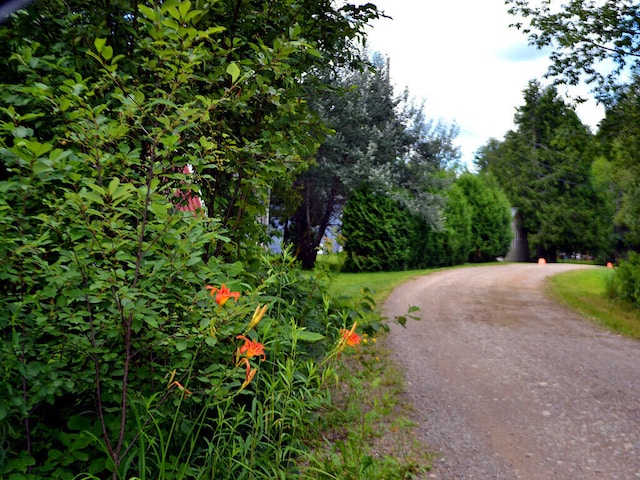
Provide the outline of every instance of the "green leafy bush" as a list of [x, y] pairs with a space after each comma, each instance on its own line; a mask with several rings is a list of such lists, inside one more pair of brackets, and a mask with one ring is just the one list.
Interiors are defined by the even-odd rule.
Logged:
[[629, 252], [628, 259], [619, 263], [621, 264], [615, 269], [615, 273], [613, 277], [611, 288], [613, 296], [640, 309], [640, 255], [634, 252]]
[[374, 193], [371, 188], [365, 185], [353, 193], [344, 209], [342, 216], [342, 235], [346, 238], [344, 248], [347, 253], [347, 257], [343, 266], [344, 271], [390, 271], [407, 269], [411, 261], [410, 231], [411, 225], [409, 221], [410, 216], [407, 210], [388, 197]]
[[[261, 228], [254, 220], [230, 227], [229, 216], [185, 210], [184, 199], [200, 194], [199, 186], [216, 174], [244, 176], [245, 170], [232, 170], [230, 159], [239, 147], [226, 133], [217, 143], [208, 140], [227, 128], [211, 114], [219, 108], [239, 108], [247, 100], [232, 88], [203, 88], [205, 73], [234, 87], [243, 78], [238, 66], [226, 63], [221, 44], [214, 39], [220, 28], [198, 29], [199, 13], [187, 2], [164, 2], [162, 8], [141, 8], [135, 40], [136, 74], [118, 65], [122, 59], [104, 39], [95, 39], [87, 59], [98, 66], [85, 76], [62, 42], [44, 49], [35, 42], [23, 42], [10, 63], [23, 81], [5, 85], [0, 92], [0, 155], [3, 159], [0, 180], [0, 355], [2, 359], [0, 403], [0, 477], [13, 480], [44, 478], [281, 478], [294, 474], [293, 460], [300, 452], [301, 430], [324, 398], [323, 381], [331, 371], [326, 362], [344, 345], [340, 331], [354, 315], [328, 301], [323, 283], [301, 275], [286, 256], [280, 261], [248, 255], [245, 262], [227, 262], [215, 253], [256, 251]], [[293, 52], [283, 41], [279, 53], [265, 47], [259, 51], [275, 61]], [[263, 187], [268, 175], [254, 172], [251, 187]], [[224, 303], [223, 285], [240, 294]], [[269, 307], [259, 323], [255, 323], [265, 305]], [[194, 175], [184, 173], [186, 165], [194, 168]], [[265, 81], [255, 88], [270, 90]]]
[[342, 269], [346, 271], [389, 271], [449, 266], [464, 263], [469, 257], [473, 240], [471, 222], [474, 211], [461, 188], [454, 184], [445, 193], [446, 202], [443, 211], [443, 226], [436, 226], [426, 221], [424, 217], [412, 214], [397, 202], [385, 196], [374, 192], [366, 186], [355, 192], [349, 199], [342, 216], [342, 234], [345, 238], [346, 259]]
[[497, 257], [507, 255], [512, 237], [511, 226], [511, 210], [508, 199], [502, 190], [488, 176], [466, 173], [456, 180], [456, 184], [461, 188], [472, 210], [471, 231], [471, 252], [469, 256], [469, 262], [481, 262], [494, 261]]

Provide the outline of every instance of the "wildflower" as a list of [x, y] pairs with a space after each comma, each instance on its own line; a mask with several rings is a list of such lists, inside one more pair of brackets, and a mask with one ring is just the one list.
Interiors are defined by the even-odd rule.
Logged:
[[336, 350], [339, 357], [343, 349], [347, 346], [353, 347], [359, 350], [359, 345], [361, 341], [361, 337], [355, 333], [357, 322], [354, 323], [350, 330], [344, 328], [340, 329], [340, 335], [341, 337]]
[[259, 357], [262, 362], [266, 359], [266, 355], [264, 352], [264, 347], [261, 343], [252, 341], [243, 335], [239, 335], [235, 338], [244, 339], [245, 343], [236, 350], [236, 366], [245, 365], [246, 371], [245, 380], [241, 387], [241, 390], [250, 384], [257, 372], [256, 368], [252, 369], [249, 360], [254, 357]]
[[176, 387], [182, 392], [185, 398], [193, 394], [192, 393], [192, 392], [185, 387], [179, 382], [177, 381], [173, 381], [168, 387], [169, 389], [175, 386]]
[[255, 311], [253, 315], [247, 330], [248, 331], [255, 327], [260, 321], [263, 317], [268, 307], [267, 303], [263, 307], [257, 306]]
[[235, 301], [240, 297], [240, 292], [231, 292], [229, 288], [223, 283], [220, 288], [214, 287], [209, 285], [205, 286], [208, 291], [209, 289], [212, 297], [216, 296], [215, 297], [215, 302], [222, 306], [232, 297]]
[[245, 335], [239, 335], [235, 338], [242, 339], [245, 341], [244, 345], [239, 348], [237, 355], [239, 357], [242, 355], [244, 355], [246, 359], [250, 359], [256, 356], [259, 356], [261, 361], [263, 361], [266, 359], [266, 355], [264, 351], [264, 345], [260, 343], [249, 340]]
[[357, 348], [361, 341], [361, 337], [355, 332], [355, 323], [351, 330], [344, 329], [344, 328], [340, 330], [341, 336], [347, 346]]
[[243, 360], [245, 364], [246, 368], [246, 373], [245, 380], [241, 386], [241, 390], [247, 387], [251, 382], [255, 376], [257, 372], [257, 368], [252, 369], [248, 359], [244, 358]]

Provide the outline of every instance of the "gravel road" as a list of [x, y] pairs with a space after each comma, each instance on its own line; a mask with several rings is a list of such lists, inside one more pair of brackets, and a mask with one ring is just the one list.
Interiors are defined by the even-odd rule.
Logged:
[[421, 321], [410, 321], [405, 329], [394, 325], [386, 343], [406, 376], [406, 401], [413, 404], [420, 438], [437, 454], [433, 469], [424, 479], [525, 480], [640, 480], [640, 342], [607, 332], [547, 299], [541, 289], [545, 276], [577, 268], [595, 268], [568, 264], [506, 264], [447, 270], [410, 281], [393, 292], [383, 307], [387, 316], [405, 314], [409, 305], [419, 305]]

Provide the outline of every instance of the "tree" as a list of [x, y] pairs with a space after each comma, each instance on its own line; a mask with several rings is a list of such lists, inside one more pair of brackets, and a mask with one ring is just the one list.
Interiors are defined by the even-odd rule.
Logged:
[[[136, 100], [154, 98], [165, 92], [201, 102], [204, 112], [194, 129], [187, 124], [164, 126], [175, 135], [166, 146], [175, 152], [175, 166], [181, 169], [187, 152], [196, 146], [202, 154], [199, 161], [192, 161], [194, 190], [198, 191], [210, 216], [219, 217], [232, 242], [213, 242], [205, 258], [222, 255], [231, 260], [266, 238], [264, 229], [254, 220], [265, 212], [270, 188], [279, 178], [290, 178], [305, 168], [309, 157], [318, 146], [311, 134], [321, 129], [310, 113], [304, 99], [303, 84], [314, 67], [328, 63], [356, 65], [360, 62], [359, 51], [353, 45], [362, 35], [365, 24], [379, 15], [372, 3], [359, 6], [330, 4], [323, 0], [256, 2], [226, 0], [210, 3], [199, 1], [192, 3], [173, 0], [144, 4], [138, 9], [130, 1], [120, 0], [93, 3], [55, 0], [32, 5], [28, 10], [17, 13], [0, 31], [0, 53], [5, 59], [18, 50], [26, 62], [39, 62], [41, 69], [51, 69], [53, 64], [70, 66], [85, 78], [97, 75], [103, 67], [89, 55], [96, 39], [103, 39], [122, 76], [122, 90]], [[209, 42], [211, 49], [199, 58], [183, 57], [182, 62], [198, 61], [193, 70], [198, 74], [189, 85], [182, 85], [181, 91], [172, 92], [171, 88], [180, 75], [180, 66], [174, 69], [159, 56], [154, 68], [139, 69], [138, 46], [147, 34], [159, 43], [162, 37], [181, 42], [188, 47]], [[0, 73], [0, 84], [17, 85], [35, 81], [26, 78], [22, 69], [15, 63]], [[45, 136], [53, 121], [43, 117], [38, 120], [38, 133]], [[177, 109], [175, 99], [173, 104], [158, 102], [157, 111]], [[149, 31], [142, 28], [146, 17], [156, 22], [156, 29]], [[194, 37], [193, 23], [203, 30], [205, 38]], [[132, 139], [132, 149], [144, 142], [144, 134]], [[153, 85], [157, 81], [161, 88], [144, 90], [138, 85]], [[175, 24], [160, 26], [159, 21], [168, 16]], [[170, 43], [161, 55], [172, 55]], [[24, 111], [32, 106], [22, 105]]]
[[[506, 0], [510, 13], [520, 18], [514, 25], [529, 35], [529, 42], [541, 48], [551, 47], [551, 66], [548, 73], [558, 81], [575, 85], [583, 80], [596, 85], [599, 99], [614, 108], [628, 92], [627, 83], [634, 84], [635, 78], [628, 79], [628, 75], [637, 72], [640, 62], [640, 38], [638, 31], [640, 12], [640, 4], [631, 0], [608, 0], [603, 2], [574, 0], [560, 4], [549, 0], [543, 0], [535, 3], [528, 0]], [[634, 154], [629, 154], [621, 144], [619, 152], [615, 154], [618, 160], [614, 162], [617, 177], [623, 180], [618, 184], [622, 189], [621, 196], [625, 199], [623, 208], [618, 208], [617, 221], [631, 226], [638, 223], [634, 220], [640, 210], [639, 196], [636, 186], [640, 180], [640, 172], [632, 164], [638, 161]], [[611, 118], [612, 111], [608, 111], [607, 117]], [[637, 227], [620, 227], [633, 230]], [[608, 128], [610, 134], [611, 124]]]
[[471, 209], [471, 242], [468, 260], [472, 262], [482, 262], [493, 261], [500, 256], [505, 256], [508, 251], [512, 236], [511, 229], [511, 208], [505, 194], [492, 180], [490, 176], [465, 173], [456, 180], [456, 184], [462, 191]]
[[529, 235], [530, 245], [536, 249], [536, 256], [549, 256], [552, 260], [558, 252], [596, 252], [600, 250], [602, 238], [598, 233], [598, 223], [603, 220], [596, 214], [600, 201], [590, 181], [590, 170], [594, 155], [591, 132], [580, 121], [575, 112], [558, 97], [554, 86], [544, 88], [537, 82], [531, 82], [524, 93], [525, 104], [518, 108], [515, 120], [518, 129], [507, 133], [503, 142], [499, 144], [492, 142], [479, 152], [485, 156], [478, 162], [497, 179], [523, 218], [523, 226]]
[[602, 156], [599, 160], [596, 178], [603, 192], [608, 198], [614, 213], [618, 249], [637, 249], [640, 244], [640, 190], [638, 186], [640, 177], [640, 152], [637, 145], [640, 140], [640, 80], [635, 76], [633, 82], [617, 93], [607, 110], [605, 118], [601, 123], [597, 136], [600, 150]]
[[584, 79], [589, 83], [597, 83], [603, 96], [618, 83], [618, 79], [626, 71], [634, 71], [640, 64], [640, 36], [638, 36], [638, 18], [640, 18], [640, 6], [634, 0], [609, 0], [602, 2], [575, 0], [560, 3], [552, 0], [542, 0], [534, 2], [527, 0], [506, 0], [510, 13], [518, 18], [514, 26], [524, 31], [529, 37], [529, 42], [541, 49], [551, 48], [550, 57], [552, 61], [548, 74], [558, 81], [576, 85]]
[[385, 64], [378, 61], [368, 68], [362, 70], [345, 67], [325, 69], [322, 74], [323, 85], [309, 85], [307, 98], [312, 109], [324, 123], [328, 130], [309, 169], [299, 174], [294, 183], [294, 189], [298, 191], [300, 201], [283, 221], [285, 228], [284, 242], [294, 244], [297, 257], [305, 268], [313, 268], [318, 248], [328, 226], [337, 222], [337, 217], [349, 193], [361, 183], [366, 171], [381, 165], [398, 155], [398, 138], [402, 128], [396, 117], [395, 110], [397, 103], [393, 96]]
[[389, 77], [389, 62], [374, 54], [371, 67], [363, 70], [343, 69], [329, 69], [324, 72], [325, 87], [313, 89], [308, 96], [310, 105], [330, 130], [323, 140], [310, 169], [297, 177], [294, 185], [300, 204], [296, 208], [283, 209], [282, 193], [276, 194], [277, 205], [274, 211], [280, 210], [281, 223], [285, 225], [285, 242], [291, 242], [305, 269], [314, 265], [318, 247], [328, 226], [337, 224], [342, 208], [352, 192], [366, 184], [376, 192], [396, 200], [413, 212], [437, 222], [441, 201], [436, 193], [445, 182], [437, 178], [436, 172], [453, 163], [460, 153], [452, 144], [458, 129], [454, 126], [449, 127], [442, 123], [425, 120], [422, 106], [417, 106], [408, 101], [408, 91], [396, 98]]

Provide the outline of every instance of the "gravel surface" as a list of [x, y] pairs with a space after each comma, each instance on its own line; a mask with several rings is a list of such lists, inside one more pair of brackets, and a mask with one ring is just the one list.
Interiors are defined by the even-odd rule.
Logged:
[[448, 270], [410, 281], [394, 291], [385, 304], [385, 313], [390, 317], [406, 313], [408, 305], [420, 306], [420, 321], [409, 321], [406, 329], [394, 325], [386, 343], [406, 377], [406, 400], [413, 405], [420, 438], [437, 454], [433, 469], [424, 479], [621, 480], [640, 480], [640, 342], [609, 333], [546, 298], [541, 288], [546, 276], [572, 269], [593, 267], [562, 264], [507, 264]]

